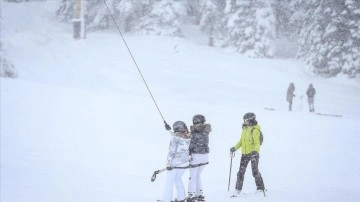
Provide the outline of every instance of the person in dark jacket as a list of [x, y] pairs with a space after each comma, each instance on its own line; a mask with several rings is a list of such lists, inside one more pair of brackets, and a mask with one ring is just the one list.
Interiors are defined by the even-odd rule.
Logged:
[[193, 124], [190, 128], [191, 134], [191, 139], [190, 143], [189, 150], [192, 160], [190, 163], [190, 176], [188, 190], [188, 201], [203, 201], [204, 199], [202, 182], [201, 175], [204, 169], [206, 164], [208, 164], [209, 144], [209, 134], [211, 131], [211, 124], [205, 124], [206, 120], [203, 115], [198, 114], [193, 117]]
[[314, 96], [316, 93], [316, 91], [314, 87], [313, 88], [313, 84], [310, 83], [306, 93], [308, 97], [309, 111], [311, 112], [315, 112], [314, 103]]
[[291, 82], [288, 88], [287, 93], [287, 97], [286, 95], [287, 101], [288, 103], [289, 101], [289, 111], [293, 111], [292, 110], [293, 97], [295, 97], [294, 91], [295, 91], [294, 83], [292, 82]]

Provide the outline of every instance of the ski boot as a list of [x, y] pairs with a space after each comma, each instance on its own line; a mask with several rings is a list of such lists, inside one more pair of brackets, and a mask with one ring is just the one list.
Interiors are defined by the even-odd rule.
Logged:
[[205, 197], [202, 195], [198, 195], [200, 196], [196, 196], [195, 198], [197, 202], [205, 202]]
[[266, 197], [266, 195], [267, 189], [263, 188], [258, 188], [257, 191], [257, 193], [263, 193], [264, 197]]
[[188, 197], [186, 201], [187, 202], [205, 202], [205, 197], [203, 195], [199, 195], [199, 196]]
[[186, 198], [186, 202], [196, 202], [196, 198], [193, 196], [191, 195]]

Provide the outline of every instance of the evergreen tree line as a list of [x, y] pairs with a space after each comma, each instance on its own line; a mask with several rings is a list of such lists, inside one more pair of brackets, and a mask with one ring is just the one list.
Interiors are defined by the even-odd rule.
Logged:
[[[250, 57], [274, 57], [275, 39], [288, 39], [297, 42], [297, 57], [307, 63], [315, 73], [325, 77], [332, 77], [340, 74], [345, 74], [352, 78], [360, 78], [360, 1], [356, 0], [108, 0], [107, 2], [112, 14], [123, 32], [127, 32], [148, 35], [183, 36], [182, 25], [189, 24], [199, 26], [204, 35], [209, 37], [209, 46], [226, 47]], [[87, 30], [110, 29], [115, 26], [103, 0], [86, 0], [86, 18]], [[74, 0], [64, 0], [57, 13], [60, 20], [64, 22], [71, 22], [74, 15]]]
[[16, 78], [17, 76], [17, 74], [13, 64], [7, 55], [6, 49], [4, 49], [4, 45], [2, 42], [2, 19], [3, 21], [2, 13], [2, 1], [0, 1], [0, 77]]

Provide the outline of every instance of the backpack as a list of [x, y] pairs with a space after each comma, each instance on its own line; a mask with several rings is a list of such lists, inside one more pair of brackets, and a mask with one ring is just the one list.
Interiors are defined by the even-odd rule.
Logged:
[[[259, 130], [260, 134], [259, 138], [260, 140], [260, 145], [262, 145], [263, 141], [263, 134], [261, 130]], [[253, 144], [254, 143], [253, 134], [253, 130], [256, 128], [252, 128], [251, 132], [251, 136], [253, 140]]]

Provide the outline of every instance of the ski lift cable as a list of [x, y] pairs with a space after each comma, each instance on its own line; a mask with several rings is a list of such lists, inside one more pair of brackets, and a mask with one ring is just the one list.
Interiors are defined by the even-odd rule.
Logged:
[[149, 87], [147, 84], [145, 79], [139, 67], [136, 62], [134, 57], [122, 34], [119, 27], [106, 2], [106, 0], [104, 0], [104, 4], [105, 4], [110, 15], [111, 16], [114, 23], [125, 45], [136, 67], [150, 95], [161, 117], [164, 122], [165, 122], [165, 120], [161, 112]]

